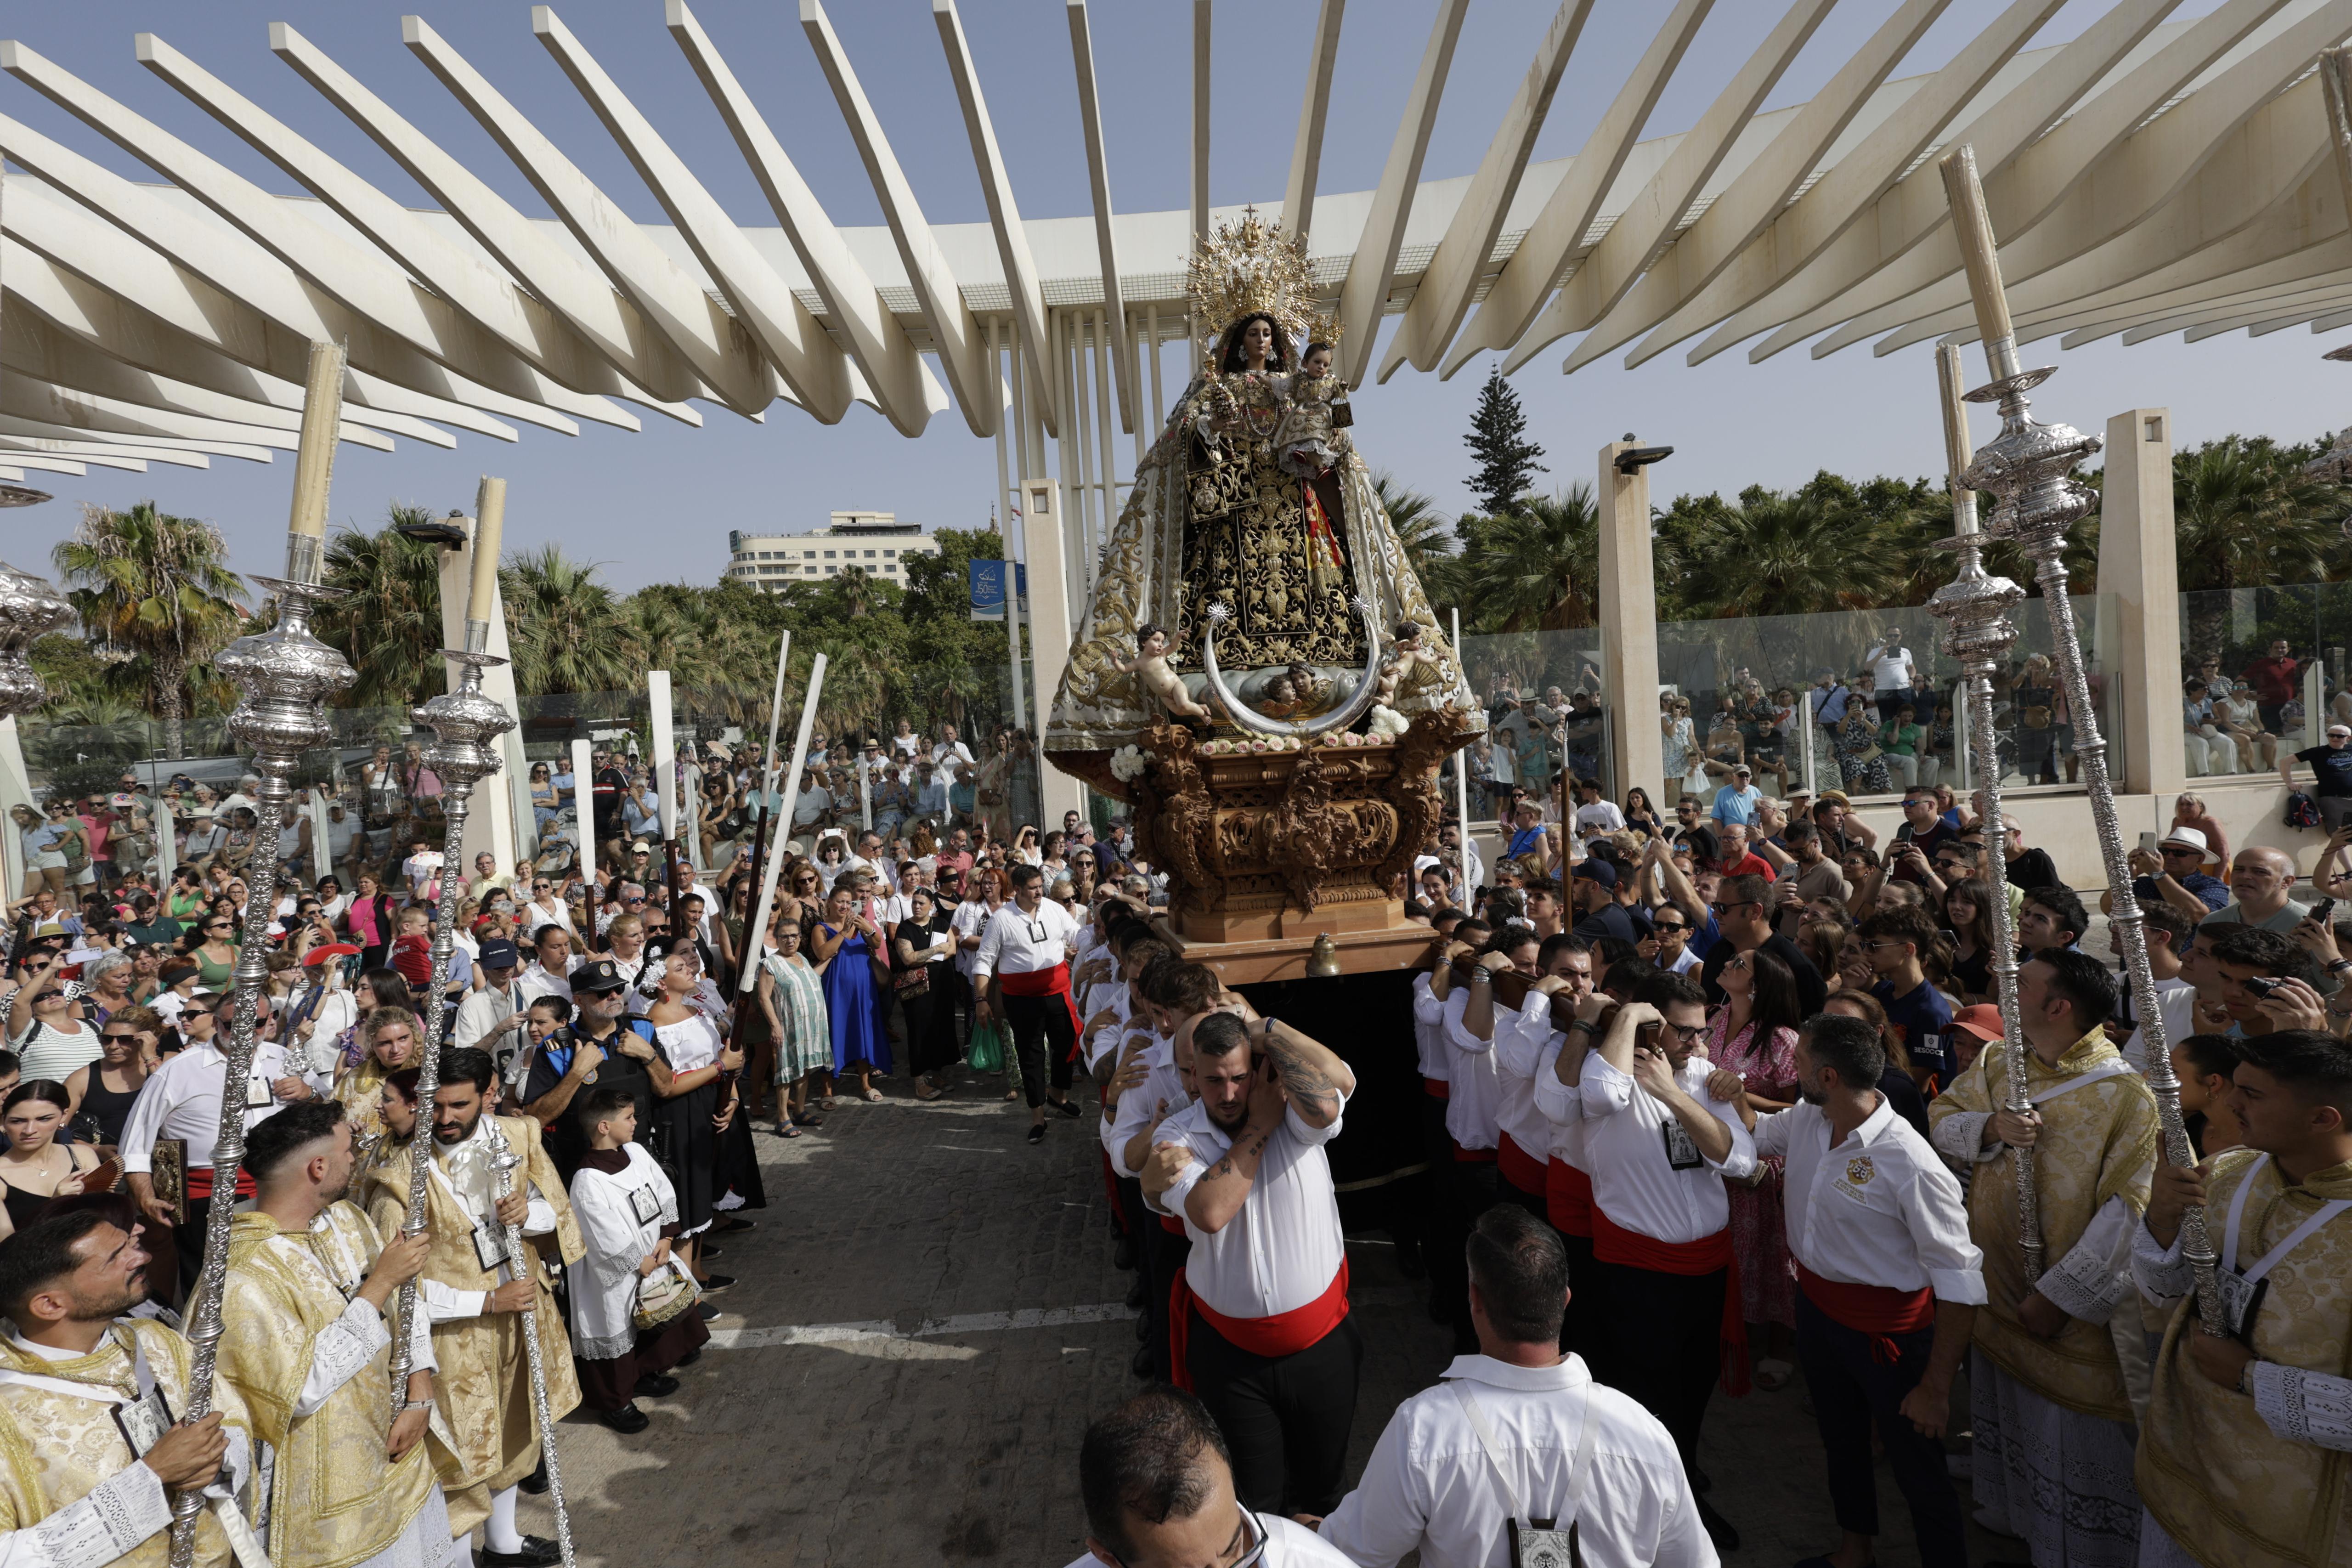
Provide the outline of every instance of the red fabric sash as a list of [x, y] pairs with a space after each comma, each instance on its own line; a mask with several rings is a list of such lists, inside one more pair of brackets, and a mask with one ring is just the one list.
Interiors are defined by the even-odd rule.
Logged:
[[1444, 1100], [1450, 1098], [1450, 1081], [1446, 1079], [1424, 1077], [1423, 1082], [1425, 1094], [1432, 1098], [1441, 1100]]
[[1178, 1388], [1192, 1392], [1193, 1385], [1188, 1364], [1190, 1315], [1195, 1312], [1226, 1340], [1252, 1354], [1271, 1359], [1297, 1353], [1318, 1343], [1349, 1315], [1349, 1268], [1345, 1257], [1327, 1290], [1316, 1300], [1285, 1312], [1264, 1318], [1232, 1318], [1217, 1312], [1190, 1290], [1186, 1268], [1178, 1268], [1171, 1285], [1170, 1338], [1172, 1381]]
[[1003, 994], [1009, 996], [1037, 997], [1058, 995], [1063, 999], [1071, 1023], [1073, 1040], [1068, 1059], [1077, 1060], [1083, 1026], [1071, 990], [1071, 979], [1068, 965], [1066, 961], [1049, 969], [1012, 973], [1000, 972], [996, 977]]
[[1168, 1215], [1161, 1215], [1158, 1216], [1160, 1226], [1166, 1231], [1173, 1235], [1181, 1236], [1185, 1234], [1183, 1222], [1176, 1216]]
[[1899, 1362], [1901, 1348], [1892, 1336], [1932, 1328], [1937, 1314], [1932, 1289], [1924, 1288], [1911, 1293], [1891, 1288], [1828, 1280], [1798, 1262], [1798, 1283], [1807, 1299], [1832, 1321], [1870, 1339], [1873, 1359], [1881, 1364], [1893, 1365]]
[[1507, 1131], [1500, 1133], [1496, 1153], [1502, 1175], [1510, 1184], [1526, 1194], [1540, 1196], [1548, 1194], [1548, 1178], [1544, 1161], [1532, 1156], [1517, 1143]]
[[1595, 1259], [1654, 1272], [1696, 1277], [1724, 1269], [1727, 1273], [1719, 1343], [1719, 1384], [1726, 1394], [1739, 1397], [1749, 1391], [1751, 1381], [1738, 1263], [1727, 1228], [1687, 1244], [1669, 1244], [1617, 1225], [1596, 1205], [1591, 1208]]
[[[184, 1194], [190, 1201], [208, 1199], [213, 1195], [215, 1179], [214, 1170], [208, 1166], [191, 1166], [184, 1172]], [[234, 1193], [236, 1199], [255, 1196], [257, 1188], [249, 1172], [240, 1164]]]
[[1497, 1151], [1491, 1148], [1473, 1148], [1457, 1144], [1453, 1146], [1453, 1157], [1458, 1163], [1496, 1163], [1498, 1158]]
[[1547, 1218], [1556, 1230], [1590, 1239], [1594, 1232], [1592, 1190], [1590, 1176], [1568, 1162], [1555, 1158], [1549, 1162], [1546, 1172]]

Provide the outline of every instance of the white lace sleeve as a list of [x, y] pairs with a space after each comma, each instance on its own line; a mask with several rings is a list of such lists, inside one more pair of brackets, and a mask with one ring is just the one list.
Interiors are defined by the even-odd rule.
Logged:
[[2352, 1451], [2352, 1380], [2269, 1362], [2253, 1363], [2252, 1381], [2256, 1410], [2274, 1434], [2286, 1440], [2338, 1451]]
[[1982, 1128], [1990, 1112], [1954, 1111], [1934, 1123], [1930, 1132], [1930, 1143], [1947, 1161], [1964, 1172], [1972, 1165], [1989, 1161], [1996, 1155], [2001, 1145], [1982, 1146]]
[[2140, 1228], [2136, 1214], [2121, 1196], [2111, 1198], [2096, 1212], [2074, 1247], [2036, 1281], [2035, 1289], [2073, 1318], [2104, 1325], [2131, 1288], [2129, 1263], [2133, 1232]]
[[[343, 1314], [317, 1335], [313, 1342], [313, 1359], [292, 1413], [297, 1418], [315, 1414], [336, 1390], [368, 1366], [376, 1353], [390, 1342], [390, 1331], [382, 1317], [367, 1300], [355, 1299], [348, 1304]], [[416, 1318], [421, 1325], [426, 1314], [419, 1313]]]
[[124, 1558], [171, 1523], [170, 1505], [156, 1472], [142, 1463], [131, 1463], [82, 1497], [28, 1529], [0, 1534], [0, 1568], [100, 1568]]
[[2189, 1295], [2194, 1288], [2193, 1272], [2184, 1257], [2182, 1237], [2178, 1233], [2170, 1248], [2159, 1247], [2143, 1221], [2133, 1226], [2130, 1269], [2134, 1281], [2150, 1300], [2160, 1303], [2174, 1301]]

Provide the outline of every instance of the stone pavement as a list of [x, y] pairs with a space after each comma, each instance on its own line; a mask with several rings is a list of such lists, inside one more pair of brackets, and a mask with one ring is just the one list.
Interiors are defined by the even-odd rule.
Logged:
[[[941, 1563], [1056, 1568], [1084, 1552], [1076, 1454], [1087, 1421], [1139, 1385], [1127, 1369], [1136, 1342], [1108, 1226], [1091, 1121], [1055, 1120], [1042, 1149], [1025, 1143], [1026, 1111], [1001, 1100], [1002, 1079], [963, 1080], [946, 1100], [918, 1105], [897, 1079], [883, 1104], [842, 1102], [822, 1129], [790, 1142], [757, 1133], [771, 1203], [753, 1231], [727, 1237], [714, 1268], [742, 1280], [719, 1297], [716, 1340], [671, 1398], [642, 1401], [654, 1425], [627, 1439], [579, 1415], [562, 1425], [558, 1441], [582, 1563], [624, 1568], [657, 1561], [723, 1568]], [[1702, 1455], [1717, 1505], [1746, 1535], [1731, 1563], [1783, 1565], [1834, 1544], [1814, 1430], [1799, 1386], [1715, 1403]], [[1429, 1321], [1423, 1284], [1402, 1278], [1385, 1236], [1351, 1237], [1352, 1302], [1368, 1346], [1350, 1463], [1359, 1469], [1397, 1402], [1434, 1381], [1449, 1359], [1450, 1333]], [[1907, 1515], [1882, 1467], [1881, 1565], [1916, 1564]], [[523, 1528], [552, 1537], [552, 1513], [542, 1499], [523, 1498]], [[1973, 1561], [2023, 1553], [1971, 1527]]]

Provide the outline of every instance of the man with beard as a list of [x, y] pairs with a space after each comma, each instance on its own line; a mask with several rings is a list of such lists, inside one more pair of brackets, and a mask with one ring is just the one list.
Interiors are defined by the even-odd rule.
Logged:
[[[113, 1563], [161, 1563], [170, 1522], [170, 1490], [202, 1487], [216, 1510], [235, 1508], [232, 1493], [248, 1471], [243, 1410], [228, 1389], [203, 1421], [179, 1423], [147, 1436], [143, 1454], [129, 1450], [115, 1418], [152, 1388], [170, 1410], [186, 1410], [190, 1349], [179, 1335], [152, 1320], [124, 1316], [144, 1298], [147, 1254], [135, 1231], [124, 1232], [100, 1212], [86, 1209], [42, 1220], [0, 1244], [0, 1305], [16, 1331], [0, 1342], [0, 1560], [17, 1563], [21, 1552], [46, 1568], [93, 1568]], [[215, 1510], [199, 1517], [195, 1561], [203, 1568], [226, 1568], [231, 1551]]]
[[1362, 1343], [1348, 1315], [1348, 1271], [1336, 1194], [1323, 1145], [1338, 1135], [1355, 1075], [1334, 1053], [1280, 1022], [1216, 1012], [1194, 1023], [1192, 1038], [1197, 1101], [1161, 1123], [1142, 1181], [1148, 1201], [1181, 1220], [1192, 1245], [1171, 1334], [1171, 1366], [1178, 1386], [1197, 1392], [1234, 1447], [1235, 1479], [1245, 1505], [1261, 1512], [1325, 1515], [1339, 1501]]
[[395, 1415], [389, 1407], [393, 1296], [401, 1284], [415, 1276], [428, 1250], [427, 1238], [379, 1231], [344, 1195], [352, 1184], [356, 1152], [342, 1105], [328, 1100], [289, 1107], [249, 1132], [243, 1164], [257, 1182], [256, 1207], [233, 1220], [217, 1373], [248, 1411], [252, 1432], [277, 1452], [269, 1496], [270, 1557], [280, 1563], [336, 1563], [362, 1568], [441, 1562], [451, 1538], [446, 1504], [423, 1439], [434, 1401], [434, 1347], [420, 1312], [414, 1324], [406, 1402]]
[[[430, 1109], [431, 1152], [426, 1213], [430, 1247], [420, 1288], [428, 1306], [440, 1381], [441, 1424], [432, 1435], [435, 1464], [451, 1500], [452, 1533], [467, 1537], [476, 1523], [486, 1523], [486, 1544], [475, 1560], [485, 1568], [541, 1568], [561, 1559], [555, 1542], [521, 1534], [515, 1521], [516, 1490], [541, 1463], [541, 1438], [530, 1382], [521, 1314], [535, 1311], [551, 1417], [560, 1418], [581, 1402], [570, 1344], [553, 1301], [552, 1280], [531, 1238], [551, 1237], [563, 1263], [577, 1262], [584, 1251], [563, 1184], [541, 1142], [539, 1123], [523, 1117], [486, 1117], [485, 1098], [494, 1069], [488, 1052], [453, 1047], [443, 1052], [439, 1083]], [[404, 1226], [417, 1140], [412, 1139], [407, 1157], [379, 1163], [369, 1173], [367, 1205], [378, 1229], [389, 1234]], [[494, 1122], [513, 1160], [511, 1192], [499, 1196], [499, 1156], [489, 1132]], [[520, 1258], [507, 1255], [507, 1226], [520, 1225], [527, 1240]]]
[[1801, 1104], [1758, 1119], [1738, 1096], [1738, 1077], [1717, 1068], [1708, 1087], [1733, 1098], [1754, 1130], [1758, 1158], [1784, 1158], [1786, 1235], [1799, 1271], [1796, 1342], [1825, 1451], [1831, 1495], [1843, 1539], [1836, 1550], [1814, 1560], [1833, 1568], [1869, 1568], [1879, 1528], [1872, 1447], [1874, 1423], [1912, 1516], [1921, 1562], [1928, 1568], [1965, 1568], [1965, 1531], [1942, 1447], [1952, 1379], [1970, 1344], [1978, 1307], [1987, 1300], [1980, 1251], [1971, 1240], [1959, 1184], [1926, 1140], [1898, 1115], [1876, 1088], [1886, 1062], [1877, 1029], [1858, 1017], [1821, 1015], [1808, 1020], [1794, 1050]]

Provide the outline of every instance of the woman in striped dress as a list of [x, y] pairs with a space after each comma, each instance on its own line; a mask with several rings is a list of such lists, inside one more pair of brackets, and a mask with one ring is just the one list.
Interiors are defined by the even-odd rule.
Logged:
[[773, 1037], [773, 1078], [784, 1112], [776, 1124], [779, 1136], [798, 1138], [801, 1129], [822, 1126], [822, 1119], [807, 1110], [810, 1094], [822, 1089], [821, 1079], [830, 1071], [833, 1060], [832, 1034], [822, 979], [804, 953], [801, 923], [793, 912], [780, 908], [771, 923], [771, 942], [764, 947], [756, 995]]

